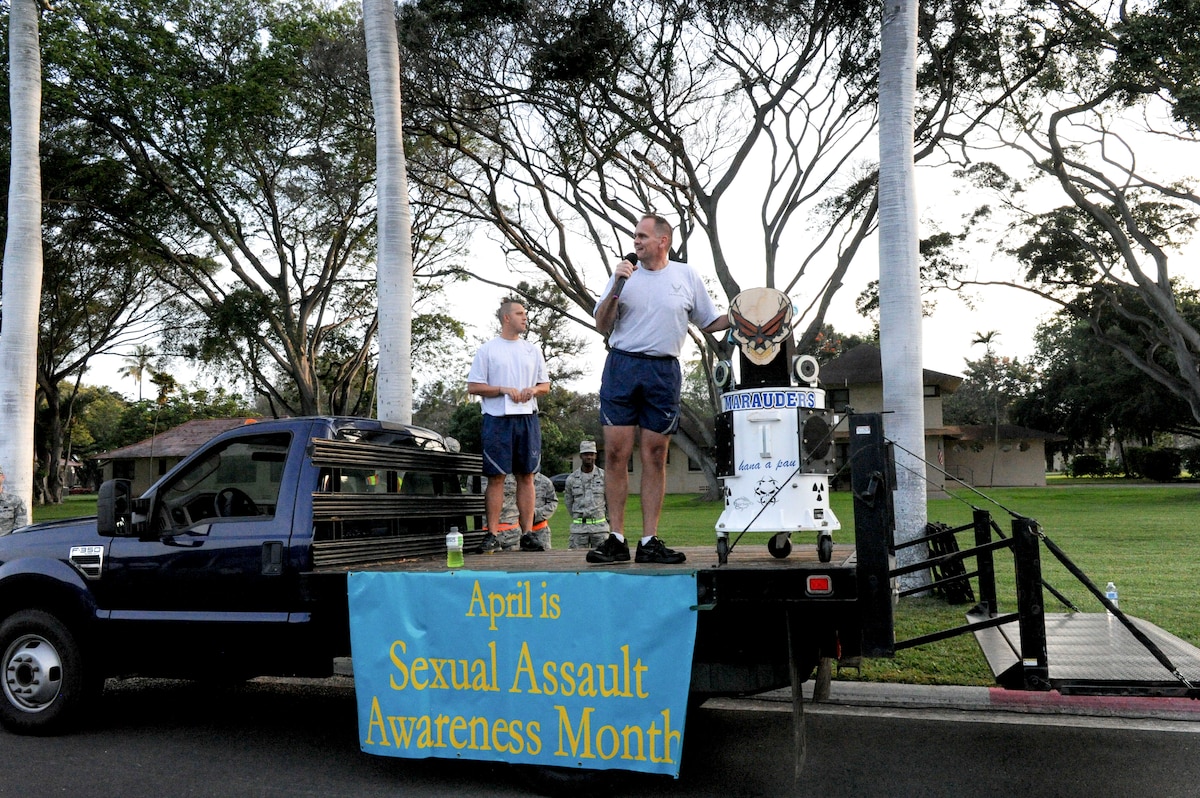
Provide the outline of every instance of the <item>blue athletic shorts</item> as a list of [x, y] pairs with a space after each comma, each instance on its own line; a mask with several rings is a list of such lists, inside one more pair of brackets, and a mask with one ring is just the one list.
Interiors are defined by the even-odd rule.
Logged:
[[605, 426], [635, 426], [665, 435], [673, 434], [678, 427], [681, 384], [681, 369], [678, 359], [669, 357], [654, 357], [610, 349], [603, 371], [600, 395], [600, 408], [601, 424]]
[[537, 414], [526, 414], [499, 416], [484, 414], [482, 429], [483, 473], [489, 476], [504, 474], [530, 474], [539, 471], [542, 445], [539, 420]]

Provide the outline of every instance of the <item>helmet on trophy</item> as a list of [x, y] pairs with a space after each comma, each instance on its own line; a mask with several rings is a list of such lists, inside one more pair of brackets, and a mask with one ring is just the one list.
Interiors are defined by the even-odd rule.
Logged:
[[729, 313], [731, 324], [731, 334], [748, 360], [755, 365], [766, 365], [775, 359], [784, 343], [791, 336], [793, 307], [790, 299], [784, 292], [771, 288], [754, 288], [740, 292], [731, 303]]

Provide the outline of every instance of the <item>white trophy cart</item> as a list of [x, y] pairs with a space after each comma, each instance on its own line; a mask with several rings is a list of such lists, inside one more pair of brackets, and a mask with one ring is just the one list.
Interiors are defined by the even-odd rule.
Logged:
[[724, 509], [716, 524], [718, 560], [726, 563], [734, 535], [734, 545], [744, 533], [767, 533], [767, 548], [774, 557], [785, 558], [791, 553], [793, 533], [815, 533], [820, 562], [832, 560], [833, 532], [841, 526], [829, 505], [830, 477], [834, 467], [833, 412], [825, 407], [825, 391], [818, 387], [819, 366], [810, 356], [791, 357], [791, 299], [776, 289], [757, 288], [740, 293], [731, 304], [732, 335], [741, 352], [736, 376], [731, 363], [721, 363], [717, 370], [717, 385], [723, 390], [716, 428], [718, 476], [722, 478]]

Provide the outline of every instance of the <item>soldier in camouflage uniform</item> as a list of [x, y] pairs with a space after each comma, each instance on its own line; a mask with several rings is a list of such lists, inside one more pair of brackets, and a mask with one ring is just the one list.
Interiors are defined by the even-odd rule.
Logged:
[[5, 492], [3, 488], [5, 477], [2, 467], [0, 467], [0, 535], [6, 534], [17, 528], [28, 525], [29, 521], [27, 509], [23, 500], [17, 495]]
[[609, 534], [609, 526], [606, 516], [606, 507], [604, 485], [605, 479], [603, 469], [595, 466], [597, 454], [596, 445], [594, 441], [583, 441], [580, 446], [581, 467], [567, 477], [564, 493], [564, 500], [571, 519], [571, 524], [568, 545], [569, 549], [591, 549], [603, 544]]
[[558, 499], [552, 481], [537, 471], [534, 475], [535, 501], [532, 529], [529, 533], [523, 536], [520, 532], [516, 499], [516, 482], [512, 474], [507, 475], [504, 482], [504, 495], [497, 536], [502, 550], [513, 550], [519, 547], [523, 551], [542, 551], [551, 549], [551, 530], [549, 526], [549, 519], [557, 509]]

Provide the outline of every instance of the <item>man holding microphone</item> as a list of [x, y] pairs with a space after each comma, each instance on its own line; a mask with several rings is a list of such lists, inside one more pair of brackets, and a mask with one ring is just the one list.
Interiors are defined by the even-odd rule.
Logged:
[[588, 562], [601, 564], [630, 560], [630, 551], [625, 539], [625, 507], [628, 491], [628, 469], [636, 435], [640, 430], [642, 533], [636, 552], [637, 563], [681, 564], [686, 556], [665, 546], [656, 535], [666, 487], [666, 463], [670, 437], [678, 427], [682, 376], [678, 358], [686, 338], [689, 322], [711, 334], [729, 328], [728, 316], [717, 310], [698, 273], [690, 265], [669, 259], [673, 230], [662, 216], [647, 213], [636, 225], [634, 239], [636, 264], [628, 258], [621, 260], [593, 313], [600, 332], [608, 336], [609, 351], [602, 377], [599, 405], [606, 453], [605, 488], [611, 535], [587, 555]]

